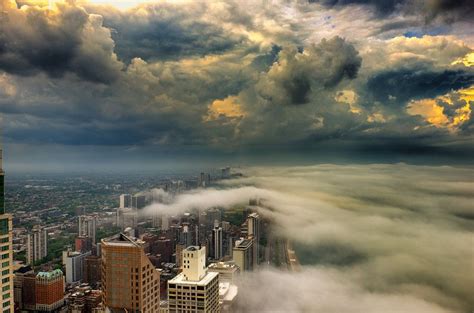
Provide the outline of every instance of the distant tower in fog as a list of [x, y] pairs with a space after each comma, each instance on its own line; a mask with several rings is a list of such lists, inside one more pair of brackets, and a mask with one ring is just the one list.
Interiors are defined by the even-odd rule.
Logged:
[[220, 260], [223, 256], [223, 232], [221, 227], [215, 227], [212, 232], [212, 258], [215, 260]]
[[95, 216], [79, 216], [78, 221], [78, 236], [81, 237], [87, 237], [91, 238], [93, 243], [97, 242], [96, 241], [97, 218], [96, 216]]
[[120, 208], [122, 209], [126, 208], [130, 208], [132, 204], [131, 195], [129, 194], [123, 194], [121, 195], [120, 196]]

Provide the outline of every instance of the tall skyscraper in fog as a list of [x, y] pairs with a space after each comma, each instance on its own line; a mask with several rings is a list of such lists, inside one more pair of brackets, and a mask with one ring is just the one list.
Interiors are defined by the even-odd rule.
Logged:
[[223, 256], [223, 232], [221, 227], [215, 227], [212, 232], [212, 258], [215, 260], [220, 260]]
[[256, 213], [250, 213], [247, 218], [247, 222], [248, 234], [249, 238], [253, 239], [253, 260], [254, 268], [259, 262], [260, 248], [259, 250], [260, 242], [260, 216]]
[[12, 237], [12, 215], [5, 213], [4, 188], [3, 154], [0, 147], [0, 243], [1, 265], [1, 275], [2, 311], [4, 313], [14, 313], [13, 286], [13, 260]]

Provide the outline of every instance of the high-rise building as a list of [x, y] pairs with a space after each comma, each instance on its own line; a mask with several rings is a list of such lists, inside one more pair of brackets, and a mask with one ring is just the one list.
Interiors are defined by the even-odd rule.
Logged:
[[195, 246], [191, 246], [182, 251], [182, 255], [183, 263], [182, 272], [174, 278], [168, 281], [168, 306], [169, 312], [220, 312], [219, 301], [219, 274], [215, 272], [208, 272], [205, 266], [206, 252], [204, 247]]
[[260, 248], [260, 216], [256, 213], [252, 213], [248, 215], [247, 220], [248, 237], [252, 239], [253, 239], [253, 266], [255, 267], [257, 266], [259, 262]]
[[2, 312], [7, 313], [12, 313], [14, 309], [13, 290], [14, 292], [13, 279], [13, 259], [12, 236], [12, 215], [5, 213], [4, 188], [3, 154], [0, 148], [0, 243], [1, 265], [0, 269], [2, 297]]
[[46, 228], [36, 225], [32, 230], [27, 236], [27, 260], [30, 265], [37, 261], [42, 259], [47, 256], [47, 232]]
[[216, 272], [219, 273], [219, 283], [228, 282], [232, 284], [233, 284], [236, 277], [240, 272], [240, 268], [233, 262], [217, 262], [215, 263], [211, 263], [208, 267], [208, 271], [212, 272]]
[[83, 252], [92, 251], [93, 249], [92, 238], [85, 236], [80, 236], [75, 238], [75, 251]]
[[91, 255], [84, 258], [83, 263], [84, 268], [83, 271], [83, 282], [88, 284], [96, 288], [101, 281], [101, 272], [102, 268], [101, 264], [101, 257], [92, 255]]
[[[35, 310], [35, 300], [33, 297], [33, 301], [29, 301], [31, 303], [28, 303], [28, 294], [34, 293], [35, 292], [34, 288], [33, 291], [30, 286], [27, 286], [26, 282], [28, 277], [34, 276], [34, 272], [31, 266], [23, 266], [14, 271], [14, 302], [16, 307], [20, 310], [25, 310], [29, 309], [31, 310]], [[24, 304], [30, 304], [30, 307], [28, 307]]]
[[63, 251], [63, 263], [65, 267], [66, 275], [66, 283], [70, 284], [82, 281], [83, 277], [84, 260], [87, 256], [91, 255], [91, 251], [83, 253], [76, 251]]
[[65, 289], [64, 276], [61, 270], [57, 269], [49, 272], [39, 272], [36, 276], [36, 286], [35, 290], [36, 298], [36, 311], [48, 312], [52, 312], [64, 305], [64, 293]]
[[136, 210], [144, 208], [146, 204], [146, 197], [143, 195], [135, 195], [131, 197], [131, 207]]
[[208, 187], [210, 185], [211, 179], [211, 175], [208, 173], [201, 172], [199, 177], [198, 178], [198, 187]]
[[220, 260], [223, 256], [223, 232], [221, 227], [215, 227], [212, 232], [212, 258], [215, 260]]
[[83, 215], [78, 217], [78, 236], [87, 237], [91, 238], [93, 243], [97, 242], [96, 241], [97, 218], [97, 216], [87, 216]]
[[122, 209], [127, 208], [131, 208], [132, 204], [131, 195], [129, 194], [124, 194], [120, 195], [120, 206], [118, 206]]
[[253, 253], [253, 239], [242, 239], [235, 242], [237, 243], [233, 249], [233, 258], [234, 262], [238, 265], [241, 271], [249, 271], [253, 270], [253, 260], [254, 262]]
[[127, 237], [124, 233], [102, 240], [102, 287], [104, 294], [104, 304], [113, 312], [134, 312], [149, 313], [158, 312], [160, 299], [160, 276], [159, 272], [153, 265], [144, 252], [144, 242], [128, 236]]

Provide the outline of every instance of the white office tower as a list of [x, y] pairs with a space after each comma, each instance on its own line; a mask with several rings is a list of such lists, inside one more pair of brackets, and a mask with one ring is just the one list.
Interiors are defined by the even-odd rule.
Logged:
[[209, 272], [205, 266], [206, 254], [205, 247], [191, 246], [182, 251], [183, 264], [181, 273], [173, 279], [168, 281], [168, 298], [169, 312], [220, 312], [219, 299], [219, 274], [216, 272]]
[[90, 251], [83, 253], [75, 251], [63, 251], [63, 263], [65, 267], [66, 275], [66, 283], [70, 284], [82, 281], [83, 277], [84, 260], [87, 256], [92, 255]]
[[259, 257], [260, 253], [259, 248], [260, 244], [260, 216], [256, 213], [251, 213], [247, 218], [248, 237], [253, 239], [253, 263], [255, 268], [259, 262]]
[[32, 230], [27, 236], [27, 259], [28, 263], [32, 265], [35, 262], [42, 259], [47, 256], [47, 232], [45, 228], [38, 225], [35, 225]]
[[5, 213], [4, 198], [4, 173], [2, 165], [2, 151], [0, 148], [0, 240], [1, 262], [1, 283], [0, 283], [2, 299], [2, 313], [14, 313], [14, 303], [13, 294], [14, 290], [13, 281], [13, 259], [12, 236], [12, 215]]
[[121, 195], [120, 196], [120, 208], [122, 209], [126, 208], [130, 208], [132, 205], [131, 195], [129, 194], [123, 194]]
[[83, 215], [78, 217], [78, 236], [87, 237], [91, 238], [93, 243], [96, 243], [96, 238], [97, 220], [97, 216], [87, 216]]
[[221, 227], [215, 227], [212, 232], [212, 258], [215, 260], [220, 260], [223, 256], [223, 232]]
[[253, 249], [253, 239], [246, 239], [242, 238], [236, 241], [235, 246], [233, 249], [233, 258], [234, 262], [238, 265], [241, 271], [252, 271], [254, 262], [253, 254], [254, 250]]

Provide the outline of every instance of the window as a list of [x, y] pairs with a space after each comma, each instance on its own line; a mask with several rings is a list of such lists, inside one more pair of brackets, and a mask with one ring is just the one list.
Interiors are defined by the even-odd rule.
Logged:
[[8, 234], [9, 230], [9, 223], [8, 219], [1, 219], [0, 222], [0, 235], [4, 235]]

